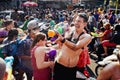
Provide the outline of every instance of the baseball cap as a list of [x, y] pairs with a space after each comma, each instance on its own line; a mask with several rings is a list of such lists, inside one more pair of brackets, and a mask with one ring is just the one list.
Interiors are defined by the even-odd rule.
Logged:
[[36, 20], [33, 20], [29, 21], [27, 26], [28, 30], [32, 30], [38, 28], [39, 28], [38, 23], [38, 21]]

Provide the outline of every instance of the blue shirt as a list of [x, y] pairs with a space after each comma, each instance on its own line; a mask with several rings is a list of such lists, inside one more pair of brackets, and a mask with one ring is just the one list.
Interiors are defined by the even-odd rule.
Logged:
[[18, 55], [19, 50], [18, 52], [19, 41], [21, 40], [17, 39], [15, 42], [9, 43], [12, 42], [7, 39], [6, 38], [3, 42], [3, 44], [9, 44], [5, 46], [4, 46], [1, 53], [3, 53], [7, 55], [8, 56], [14, 56]]
[[[31, 55], [30, 48], [33, 40], [29, 37], [31, 36], [27, 36], [25, 39], [20, 42], [19, 49], [18, 47], [19, 53], [18, 51], [19, 56], [26, 56], [30, 57]], [[20, 58], [20, 60], [22, 64], [23, 65], [28, 68], [31, 69], [32, 69], [31, 62], [31, 60], [29, 59]]]

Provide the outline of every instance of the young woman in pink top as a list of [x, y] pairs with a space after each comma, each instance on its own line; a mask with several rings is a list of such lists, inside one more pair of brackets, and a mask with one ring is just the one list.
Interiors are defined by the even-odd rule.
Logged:
[[33, 74], [34, 80], [50, 80], [51, 78], [51, 70], [50, 66], [51, 66], [55, 63], [53, 61], [49, 61], [48, 58], [47, 53], [46, 55], [46, 50], [47, 50], [50, 48], [45, 46], [46, 42], [46, 35], [43, 33], [39, 33], [37, 34], [36, 35], [36, 36], [33, 41], [31, 48], [32, 48], [31, 51], [32, 60]]

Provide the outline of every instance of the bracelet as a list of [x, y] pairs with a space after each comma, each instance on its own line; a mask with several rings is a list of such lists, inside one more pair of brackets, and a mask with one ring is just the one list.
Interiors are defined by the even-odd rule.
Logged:
[[63, 43], [67, 40], [65, 38], [61, 40], [61, 43]]

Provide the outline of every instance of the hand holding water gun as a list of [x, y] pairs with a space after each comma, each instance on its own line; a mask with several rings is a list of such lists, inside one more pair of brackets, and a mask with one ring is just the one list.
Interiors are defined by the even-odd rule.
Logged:
[[48, 30], [48, 37], [50, 37], [52, 38], [49, 40], [54, 41], [57, 39], [58, 34], [62, 34], [61, 35], [63, 34], [63, 30], [62, 27], [58, 27], [57, 29], [53, 30]]

